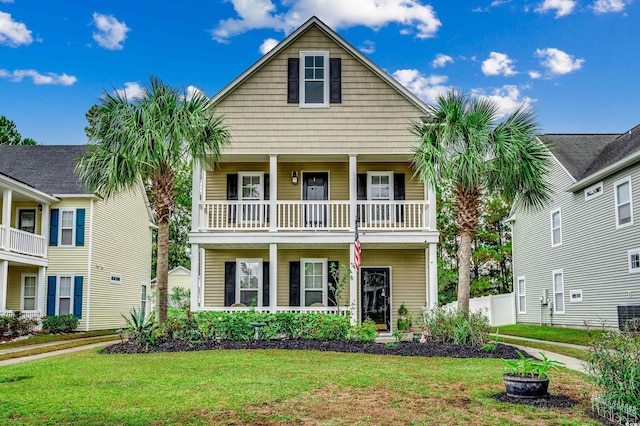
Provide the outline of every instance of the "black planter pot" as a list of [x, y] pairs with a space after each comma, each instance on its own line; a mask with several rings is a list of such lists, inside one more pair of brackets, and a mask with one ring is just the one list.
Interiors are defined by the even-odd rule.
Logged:
[[547, 396], [548, 390], [549, 379], [546, 378], [528, 377], [506, 374], [502, 376], [506, 389], [507, 396], [518, 398], [531, 399], [543, 397]]

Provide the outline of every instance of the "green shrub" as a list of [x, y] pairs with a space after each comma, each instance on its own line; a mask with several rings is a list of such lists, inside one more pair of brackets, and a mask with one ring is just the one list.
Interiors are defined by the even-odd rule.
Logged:
[[68, 333], [73, 331], [77, 328], [78, 322], [78, 318], [70, 314], [66, 315], [50, 316], [43, 318], [42, 322], [42, 326], [43, 330], [47, 331], [54, 334], [63, 333]]
[[13, 338], [18, 337], [32, 333], [38, 324], [38, 320], [30, 318], [22, 318], [22, 315], [20, 311], [15, 311], [12, 316], [0, 316], [0, 340], [6, 338], [10, 339]]
[[378, 336], [378, 334], [376, 330], [374, 321], [368, 318], [361, 323], [351, 328], [350, 329], [350, 337], [361, 342], [367, 343], [371, 343], [375, 341]]
[[438, 307], [425, 312], [424, 317], [424, 322], [423, 341], [427, 341], [443, 343], [466, 344], [481, 346], [486, 342], [490, 328], [489, 322], [486, 316], [479, 312], [473, 312], [466, 316], [463, 312], [459, 311], [447, 312], [442, 307]]
[[136, 345], [148, 347], [150, 344], [155, 346], [155, 337], [154, 332], [157, 327], [155, 321], [153, 313], [151, 313], [147, 318], [143, 310], [138, 311], [134, 307], [128, 317], [122, 315], [127, 325], [128, 340]]

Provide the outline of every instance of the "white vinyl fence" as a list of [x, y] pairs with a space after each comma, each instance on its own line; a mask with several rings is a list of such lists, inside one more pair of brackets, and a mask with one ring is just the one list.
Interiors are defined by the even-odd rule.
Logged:
[[[471, 312], [475, 312], [480, 311], [486, 315], [489, 319], [491, 326], [498, 326], [516, 324], [515, 297], [514, 293], [507, 293], [509, 294], [493, 295], [470, 299], [469, 308]], [[458, 301], [447, 304], [443, 308], [448, 311], [457, 309]]]

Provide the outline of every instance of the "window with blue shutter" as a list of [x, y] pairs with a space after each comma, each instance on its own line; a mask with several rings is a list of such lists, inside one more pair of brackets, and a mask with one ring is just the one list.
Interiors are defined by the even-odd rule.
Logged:
[[73, 309], [73, 315], [77, 318], [81, 318], [82, 310], [82, 305], [83, 283], [83, 276], [74, 276]]
[[85, 209], [76, 209], [76, 222], [75, 245], [77, 246], [84, 246], [85, 232]]
[[49, 246], [58, 246], [58, 237], [59, 209], [51, 209], [50, 214], [50, 218], [49, 241]]
[[48, 276], [47, 279], [48, 283], [47, 292], [47, 301], [46, 316], [54, 316], [56, 308], [56, 290], [57, 276]]

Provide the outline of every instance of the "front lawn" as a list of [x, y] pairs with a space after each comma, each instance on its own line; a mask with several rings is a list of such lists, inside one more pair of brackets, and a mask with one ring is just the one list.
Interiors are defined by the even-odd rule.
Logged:
[[109, 330], [103, 330], [84, 332], [65, 333], [55, 334], [34, 334], [25, 339], [14, 341], [10, 341], [0, 344], [0, 350], [31, 345], [54, 342], [96, 337], [113, 335], [117, 332], [113, 329]]
[[548, 409], [497, 402], [491, 395], [504, 391], [502, 380], [502, 361], [495, 359], [458, 359], [384, 356], [308, 351], [256, 350], [215, 350], [211, 351], [130, 355], [109, 355], [88, 351], [22, 364], [3, 367], [0, 371], [0, 424], [92, 424], [96, 425], [189, 424], [429, 424], [504, 424], [539, 425], [554, 424], [573, 425], [598, 424], [586, 415], [585, 382], [579, 373], [568, 371], [556, 372], [550, 390], [568, 396], [583, 403], [567, 409]]
[[497, 330], [500, 335], [509, 335], [528, 338], [588, 346], [591, 344], [591, 340], [602, 335], [602, 330], [596, 329], [587, 330], [585, 329], [576, 329], [543, 325], [521, 324], [514, 325], [495, 327], [491, 329], [494, 334]]

